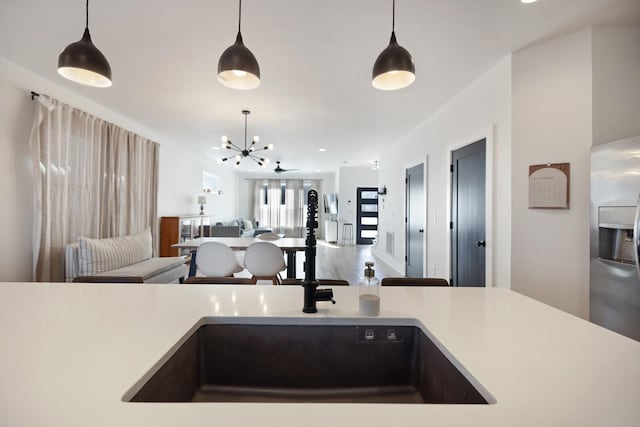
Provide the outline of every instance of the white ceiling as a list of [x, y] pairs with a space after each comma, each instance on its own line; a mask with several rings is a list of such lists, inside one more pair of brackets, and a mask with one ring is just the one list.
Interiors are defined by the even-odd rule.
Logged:
[[[234, 42], [237, 25], [237, 0], [94, 0], [90, 2], [90, 28], [95, 45], [107, 56], [113, 71], [113, 87], [106, 89], [87, 88], [65, 80], [56, 73], [57, 57], [65, 46], [81, 37], [84, 26], [84, 0], [0, 0], [0, 55], [144, 125], [171, 140], [189, 146], [214, 160], [225, 152], [210, 150], [224, 133], [235, 142], [243, 142], [243, 109], [249, 109], [249, 137], [259, 135], [262, 143], [277, 146], [269, 155], [274, 163], [281, 159], [283, 168], [298, 168], [310, 172], [335, 170], [339, 164], [360, 165], [378, 159], [379, 147], [399, 139], [512, 51], [541, 40], [594, 25], [640, 25], [640, 0], [544, 0], [525, 5], [518, 0], [397, 0], [396, 5], [396, 32], [399, 43], [410, 51], [416, 64], [416, 83], [396, 92], [381, 92], [371, 87], [371, 70], [376, 57], [388, 43], [391, 27], [391, 0], [244, 0], [242, 30], [246, 46], [254, 53], [261, 67], [261, 87], [251, 91], [236, 91], [217, 83], [217, 62], [221, 52]], [[245, 159], [241, 169], [256, 168]]]

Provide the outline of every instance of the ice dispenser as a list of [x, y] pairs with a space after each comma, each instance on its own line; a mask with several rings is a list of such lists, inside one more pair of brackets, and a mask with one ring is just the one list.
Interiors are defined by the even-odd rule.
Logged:
[[599, 257], [602, 259], [631, 264], [635, 264], [633, 248], [633, 228], [634, 218], [636, 210], [636, 206], [602, 206], [598, 208], [599, 236]]

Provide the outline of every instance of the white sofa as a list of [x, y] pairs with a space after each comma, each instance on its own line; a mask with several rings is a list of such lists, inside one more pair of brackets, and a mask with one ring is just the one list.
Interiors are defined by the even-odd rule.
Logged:
[[140, 234], [122, 237], [98, 239], [80, 238], [78, 242], [65, 245], [65, 280], [70, 283], [77, 276], [132, 276], [141, 277], [145, 283], [172, 283], [181, 282], [186, 274], [185, 258], [181, 257], [152, 257], [152, 243], [150, 230], [148, 229]]

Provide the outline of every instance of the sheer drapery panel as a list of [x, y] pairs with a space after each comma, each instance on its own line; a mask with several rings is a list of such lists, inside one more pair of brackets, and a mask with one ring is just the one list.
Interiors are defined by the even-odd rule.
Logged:
[[80, 110], [51, 99], [52, 110], [37, 102], [30, 142], [34, 171], [34, 226], [33, 230], [34, 276], [37, 281], [62, 281], [64, 277], [64, 246], [83, 237], [100, 238], [121, 236], [138, 233], [150, 227], [155, 240], [156, 230], [159, 148], [158, 144]]
[[304, 237], [306, 222], [306, 193], [311, 187], [321, 192], [321, 181], [317, 180], [290, 179], [284, 180], [269, 180], [255, 179], [253, 187], [254, 198], [253, 205], [255, 218], [259, 221], [261, 227], [271, 228], [278, 233], [283, 233], [287, 237]]

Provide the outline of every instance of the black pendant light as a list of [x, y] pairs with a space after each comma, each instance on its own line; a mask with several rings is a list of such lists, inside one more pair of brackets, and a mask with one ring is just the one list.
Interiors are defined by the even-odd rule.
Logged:
[[393, 0], [392, 31], [389, 45], [383, 50], [377, 58], [374, 65], [372, 75], [372, 85], [376, 88], [382, 90], [394, 90], [403, 88], [412, 84], [415, 79], [415, 66], [409, 52], [397, 43], [395, 32], [395, 0]]
[[240, 29], [241, 17], [241, 0], [239, 0], [239, 14], [238, 31], [235, 43], [224, 51], [221, 56], [218, 63], [218, 79], [220, 83], [230, 88], [244, 90], [253, 89], [259, 86], [260, 82], [260, 72], [258, 63], [252, 52], [244, 45]]
[[64, 77], [75, 82], [86, 85], [96, 87], [108, 87], [112, 85], [112, 79], [111, 68], [105, 56], [93, 45], [88, 28], [88, 0], [86, 2], [86, 24], [83, 36], [80, 40], [67, 46], [59, 56], [58, 61], [58, 73]]

